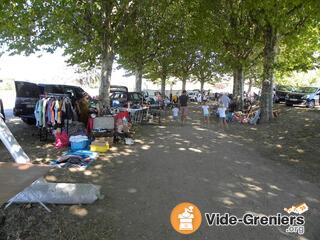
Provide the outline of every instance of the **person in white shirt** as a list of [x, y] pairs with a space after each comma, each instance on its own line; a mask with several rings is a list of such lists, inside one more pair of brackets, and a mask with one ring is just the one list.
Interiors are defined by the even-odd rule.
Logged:
[[172, 109], [173, 119], [174, 121], [178, 121], [179, 115], [179, 107], [178, 109], [177, 105], [174, 105]]
[[228, 97], [226, 93], [225, 93], [220, 97], [219, 102], [219, 103], [222, 102], [225, 108], [228, 109], [229, 105], [231, 101], [229, 97]]
[[197, 101], [200, 105], [202, 102], [202, 95], [200, 92], [197, 96]]
[[203, 102], [207, 102], [207, 99], [208, 97], [205, 93], [203, 96]]
[[209, 105], [205, 103], [202, 105], [202, 108], [203, 113], [204, 125], [205, 123], [209, 124]]
[[219, 116], [219, 120], [221, 127], [227, 126], [226, 115], [226, 108], [223, 102], [220, 99], [219, 103], [218, 112]]

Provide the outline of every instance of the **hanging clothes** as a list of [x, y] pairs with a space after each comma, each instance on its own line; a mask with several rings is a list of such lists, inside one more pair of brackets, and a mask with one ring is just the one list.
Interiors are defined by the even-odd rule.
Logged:
[[47, 98], [39, 99], [36, 104], [34, 112], [34, 115], [36, 119], [36, 126], [39, 127], [57, 127], [62, 128], [61, 123], [62, 125], [64, 119], [69, 121], [69, 124], [73, 119], [73, 115], [74, 109], [71, 101], [68, 97], [64, 97], [60, 99], [58, 99], [55, 97], [49, 97], [51, 98]]

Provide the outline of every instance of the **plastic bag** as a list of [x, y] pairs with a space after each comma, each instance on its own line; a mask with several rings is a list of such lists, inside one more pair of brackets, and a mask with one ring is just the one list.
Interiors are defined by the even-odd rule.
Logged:
[[130, 138], [125, 138], [125, 144], [128, 145], [133, 145], [134, 144], [134, 140]]
[[68, 136], [66, 132], [60, 132], [62, 133], [57, 132], [55, 136], [56, 140], [55, 144], [55, 148], [63, 148], [68, 146], [69, 144], [69, 140]]

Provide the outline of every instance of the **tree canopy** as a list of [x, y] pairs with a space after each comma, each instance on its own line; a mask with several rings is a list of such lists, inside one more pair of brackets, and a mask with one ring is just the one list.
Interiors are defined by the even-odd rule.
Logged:
[[226, 74], [233, 77], [234, 95], [240, 109], [242, 108], [244, 83], [247, 78], [251, 84], [260, 85], [262, 89], [262, 98], [261, 103], [263, 120], [267, 121], [272, 119], [272, 89], [276, 81], [275, 77], [288, 76], [292, 72], [319, 68], [319, 27], [320, 21], [319, 16], [320, 2], [315, 0], [275, 0], [265, 1], [243, 0], [220, 0], [214, 1], [196, 0], [192, 1], [180, 0], [116, 0], [106, 1], [102, 0], [82, 1], [58, 0], [25, 0], [13, 1], [3, 0], [0, 9], [0, 42], [10, 54], [31, 54], [40, 50], [52, 52], [59, 48], [63, 48], [69, 64], [78, 66], [83, 69], [100, 69], [100, 98], [105, 105], [109, 105], [109, 90], [113, 63], [115, 59], [128, 73], [136, 75], [136, 89], [140, 92], [142, 77], [161, 83], [161, 90], [164, 95], [167, 80], [172, 77], [181, 81], [183, 90], [187, 80], [200, 81], [202, 87], [204, 82], [214, 83], [219, 80], [219, 76]]

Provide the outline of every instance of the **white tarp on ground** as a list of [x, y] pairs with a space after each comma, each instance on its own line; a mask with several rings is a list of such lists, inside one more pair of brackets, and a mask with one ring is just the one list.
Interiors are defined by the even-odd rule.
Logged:
[[22, 164], [29, 163], [30, 163], [30, 159], [29, 158], [23, 150], [5, 123], [0, 116], [0, 138], [5, 146], [8, 150], [12, 156], [16, 163]]
[[10, 200], [11, 202], [16, 203], [24, 203], [28, 202], [32, 203], [43, 202], [41, 203], [64, 204], [90, 204], [97, 200], [100, 196], [100, 186], [92, 184], [64, 183], [49, 183], [40, 180], [35, 182]]

